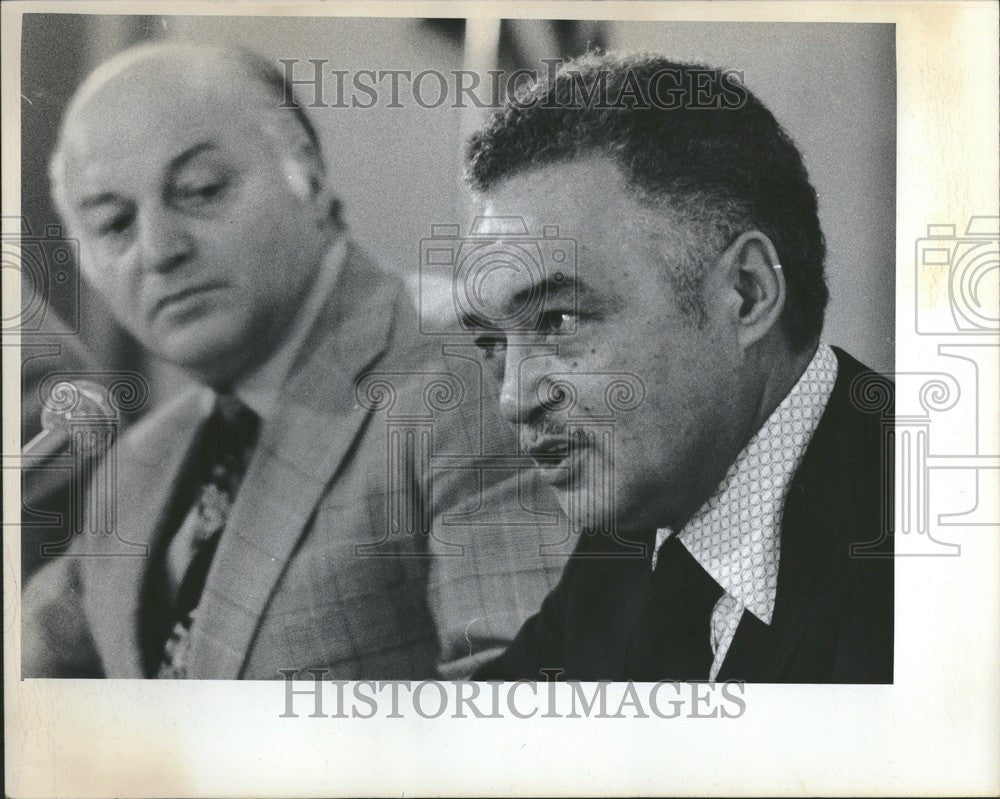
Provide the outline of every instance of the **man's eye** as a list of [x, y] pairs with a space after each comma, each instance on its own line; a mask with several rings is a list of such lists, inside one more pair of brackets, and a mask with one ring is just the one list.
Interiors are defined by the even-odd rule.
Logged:
[[489, 358], [498, 357], [506, 345], [506, 339], [502, 336], [484, 334], [476, 337], [474, 340], [475, 345], [483, 352], [485, 357]]
[[210, 182], [194, 184], [182, 185], [178, 187], [177, 193], [181, 200], [197, 203], [213, 201], [217, 199], [224, 193], [225, 187], [225, 182], [221, 181]]
[[122, 213], [112, 217], [98, 226], [98, 233], [101, 235], [120, 235], [126, 232], [131, 227], [133, 220], [133, 215], [129, 213]]
[[568, 311], [553, 310], [543, 313], [539, 319], [537, 328], [538, 332], [545, 335], [564, 333], [574, 330], [575, 314]]

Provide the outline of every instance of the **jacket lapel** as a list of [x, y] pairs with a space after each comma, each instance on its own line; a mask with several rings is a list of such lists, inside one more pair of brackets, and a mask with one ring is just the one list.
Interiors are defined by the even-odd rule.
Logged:
[[278, 405], [276, 416], [267, 422], [216, 552], [192, 633], [189, 672], [190, 677], [238, 679], [262, 615], [284, 569], [331, 480], [366, 424], [370, 414], [357, 404], [354, 380], [383, 354], [391, 333], [396, 303], [405, 300], [400, 284], [391, 281], [351, 244], [340, 280], [301, 350]]
[[186, 461], [196, 441], [201, 424], [211, 412], [211, 392], [194, 390], [184, 394], [160, 415], [155, 425], [145, 430], [135, 430], [113, 450], [115, 461], [105, 460], [101, 466], [114, 468], [117, 481], [117, 496], [127, 501], [115, 503], [117, 517], [113, 535], [92, 535], [94, 547], [79, 558], [85, 575], [84, 603], [106, 676], [112, 678], [144, 677], [139, 635], [144, 580], [168, 515], [170, 503], [185, 472]]

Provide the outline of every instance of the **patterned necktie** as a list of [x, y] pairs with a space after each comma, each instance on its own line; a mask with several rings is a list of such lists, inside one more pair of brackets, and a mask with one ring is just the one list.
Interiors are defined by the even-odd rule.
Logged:
[[179, 679], [187, 676], [187, 661], [191, 640], [191, 633], [212, 560], [255, 446], [259, 428], [259, 417], [232, 395], [220, 395], [203, 434], [198, 462], [202, 469], [194, 501], [181, 526], [169, 545], [167, 556], [168, 571], [181, 576], [174, 580], [174, 624], [165, 646], [156, 677]]

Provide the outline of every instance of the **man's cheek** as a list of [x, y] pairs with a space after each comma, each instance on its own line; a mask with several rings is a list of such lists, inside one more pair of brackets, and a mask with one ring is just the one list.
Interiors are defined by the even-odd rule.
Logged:
[[141, 310], [129, 302], [126, 276], [112, 269], [105, 268], [101, 269], [90, 267], [82, 270], [82, 275], [88, 286], [92, 288], [110, 308], [119, 320], [138, 314]]

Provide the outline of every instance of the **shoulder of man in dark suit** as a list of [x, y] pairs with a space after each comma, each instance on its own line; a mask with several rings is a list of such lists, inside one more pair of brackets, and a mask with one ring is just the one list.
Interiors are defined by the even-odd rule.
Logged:
[[[833, 348], [838, 360], [838, 377], [828, 405], [789, 491], [782, 528], [782, 559], [806, 575], [793, 587], [789, 585], [783, 601], [787, 605], [800, 600], [795, 594], [818, 595], [821, 622], [806, 631], [816, 642], [815, 652], [830, 652], [827, 663], [801, 664], [805, 673], [813, 673], [824, 682], [857, 683], [888, 683], [893, 677], [894, 597], [894, 544], [892, 530], [894, 479], [894, 457], [891, 434], [894, 421], [894, 386], [890, 378], [867, 367], [840, 348]], [[783, 584], [779, 571], [779, 597]]]

